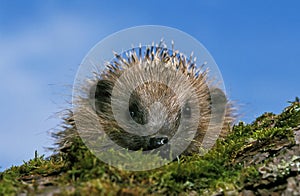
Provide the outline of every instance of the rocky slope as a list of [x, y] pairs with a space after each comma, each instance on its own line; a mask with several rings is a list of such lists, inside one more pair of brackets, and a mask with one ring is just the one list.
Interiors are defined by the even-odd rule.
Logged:
[[[100, 161], [89, 152], [78, 137], [73, 138], [72, 144], [65, 153], [55, 154], [47, 159], [36, 152], [34, 158], [19, 166], [14, 166], [0, 173], [0, 195], [23, 195], [27, 194], [38, 195], [96, 195], [100, 194], [123, 195], [200, 195], [243, 195], [247, 196], [256, 195], [300, 195], [300, 103], [298, 97], [280, 114], [265, 113], [249, 125], [242, 122], [235, 125], [231, 133], [224, 139], [218, 141], [213, 149], [203, 156], [196, 155], [192, 156], [183, 156], [178, 160], [156, 170], [141, 172], [131, 172], [119, 170]], [[65, 126], [60, 134], [70, 130]]]

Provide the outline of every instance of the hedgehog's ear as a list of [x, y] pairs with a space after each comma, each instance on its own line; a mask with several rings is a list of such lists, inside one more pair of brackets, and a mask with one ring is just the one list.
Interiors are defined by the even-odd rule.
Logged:
[[96, 112], [107, 112], [110, 108], [111, 95], [113, 87], [113, 82], [112, 82], [108, 80], [100, 80], [91, 88], [90, 93], [90, 99], [94, 101], [95, 107]]
[[218, 117], [222, 118], [224, 115], [226, 111], [227, 102], [227, 98], [225, 94], [221, 89], [217, 88], [212, 88], [214, 89], [210, 89], [211, 102], [212, 106], [212, 112], [216, 114], [217, 114]]

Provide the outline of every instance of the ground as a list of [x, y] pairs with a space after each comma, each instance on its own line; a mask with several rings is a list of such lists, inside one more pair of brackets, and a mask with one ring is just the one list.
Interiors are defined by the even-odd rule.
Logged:
[[230, 133], [226, 138], [218, 140], [214, 148], [204, 155], [183, 156], [179, 159], [155, 170], [140, 172], [131, 172], [117, 169], [102, 162], [90, 153], [79, 138], [74, 138], [73, 144], [67, 153], [56, 154], [46, 158], [36, 152], [34, 158], [19, 166], [14, 166], [0, 173], [0, 195], [131, 195], [239, 195], [243, 196], [262, 195], [300, 195], [300, 103], [298, 97], [292, 102], [279, 114], [266, 113], [259, 117], [250, 124], [240, 122], [235, 125]]

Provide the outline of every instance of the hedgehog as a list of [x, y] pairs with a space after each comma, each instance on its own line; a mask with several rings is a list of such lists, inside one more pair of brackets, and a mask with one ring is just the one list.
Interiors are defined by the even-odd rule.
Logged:
[[[170, 50], [162, 41], [158, 44], [154, 45], [134, 47], [120, 54], [114, 52], [112, 60], [106, 63], [104, 72], [94, 72], [94, 78], [87, 80], [81, 89], [77, 89], [80, 94], [75, 101], [74, 110], [70, 110], [64, 119], [66, 130], [55, 134], [58, 139], [59, 151], [66, 152], [72, 144], [72, 137], [78, 133], [79, 125], [81, 130], [80, 136], [87, 139], [93, 144], [100, 136], [98, 130], [117, 145], [122, 148], [134, 151], [140, 150], [149, 151], [160, 149], [160, 153], [180, 152], [180, 154], [188, 155], [199, 152], [204, 143], [206, 132], [212, 132], [209, 137], [224, 137], [229, 131], [234, 120], [233, 113], [233, 106], [223, 91], [207, 77], [209, 70], [204, 69], [204, 65], [197, 67], [195, 58], [192, 53], [189, 57], [174, 49], [174, 42]], [[176, 149], [182, 146], [186, 146], [182, 151]], [[170, 143], [176, 144], [172, 150]], [[81, 123], [77, 124], [78, 118]]]

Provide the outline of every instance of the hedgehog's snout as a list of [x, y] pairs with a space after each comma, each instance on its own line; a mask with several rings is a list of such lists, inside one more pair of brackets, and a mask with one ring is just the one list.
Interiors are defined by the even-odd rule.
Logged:
[[165, 145], [164, 144], [168, 143], [168, 138], [166, 137], [162, 137], [160, 141], [159, 140], [159, 144]]
[[150, 138], [150, 145], [153, 149], [156, 148], [157, 148], [164, 145], [168, 143], [169, 140], [167, 136], [157, 136], [159, 137], [154, 137]]

